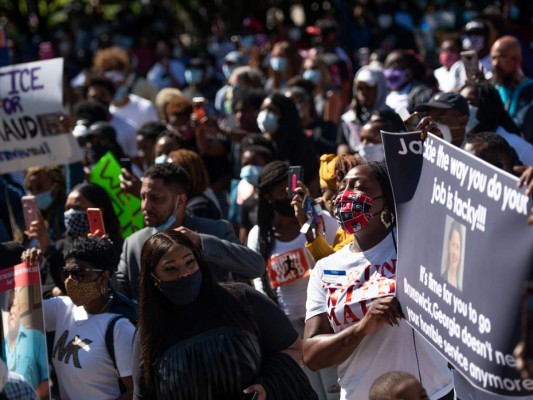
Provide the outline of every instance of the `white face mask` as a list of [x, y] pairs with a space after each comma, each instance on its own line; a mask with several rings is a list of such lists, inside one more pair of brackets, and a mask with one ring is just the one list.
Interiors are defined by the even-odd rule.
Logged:
[[479, 107], [475, 107], [471, 106], [470, 108], [469, 106], [469, 117], [466, 125], [465, 132], [469, 132], [477, 126], [479, 122], [477, 118], [478, 108]]
[[274, 114], [266, 110], [259, 111], [257, 118], [257, 123], [262, 133], [274, 133], [279, 129], [279, 124], [278, 117]]
[[384, 161], [385, 157], [383, 145], [379, 143], [375, 144], [364, 144], [366, 145], [360, 144], [358, 152], [365, 162], [369, 163], [370, 162], [377, 162]]

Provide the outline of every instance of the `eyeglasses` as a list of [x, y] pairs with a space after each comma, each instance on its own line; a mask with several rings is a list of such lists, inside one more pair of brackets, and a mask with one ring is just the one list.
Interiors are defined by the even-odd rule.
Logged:
[[62, 268], [63, 276], [63, 280], [64, 280], [69, 277], [71, 277], [76, 281], [80, 282], [84, 280], [85, 278], [86, 273], [93, 272], [98, 272], [102, 273], [106, 270], [100, 269], [81, 268], [77, 265], [72, 268], [68, 269], [67, 270], [67, 266]]

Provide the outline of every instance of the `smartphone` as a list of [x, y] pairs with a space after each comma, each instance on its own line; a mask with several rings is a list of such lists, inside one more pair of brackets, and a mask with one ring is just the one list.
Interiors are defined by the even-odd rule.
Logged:
[[256, 400], [259, 396], [259, 392], [252, 392], [254, 393], [249, 393], [244, 395], [242, 399], [243, 400]]
[[528, 367], [533, 365], [533, 284], [527, 284], [524, 288], [522, 297], [521, 312], [521, 340], [523, 341], [525, 348], [525, 356]]
[[195, 115], [197, 121], [201, 121], [205, 118], [206, 114], [205, 109], [205, 98], [203, 97], [195, 97], [192, 99], [193, 107], [193, 111]]
[[291, 200], [295, 194], [295, 191], [297, 187], [297, 182], [299, 181], [303, 181], [303, 167], [301, 166], [290, 166], [288, 172], [288, 196]]
[[120, 161], [121, 168], [125, 169], [126, 170], [130, 173], [132, 173], [132, 168], [131, 159], [129, 158], [121, 158]]
[[422, 118], [420, 114], [416, 112], [412, 114], [409, 113], [406, 108], [401, 108], [398, 113], [401, 118], [403, 121], [405, 126], [408, 131], [412, 131], [416, 129]]
[[39, 220], [40, 213], [34, 196], [28, 195], [30, 196], [23, 196], [21, 200], [22, 201], [24, 218], [25, 222], [26, 230], [29, 230], [32, 222]]
[[465, 69], [466, 76], [467, 80], [474, 80], [477, 75], [478, 75], [480, 71], [478, 55], [477, 55], [476, 51], [472, 50], [464, 51], [460, 52]]
[[89, 222], [90, 232], [95, 235], [98, 230], [98, 236], [102, 236], [106, 234], [105, 227], [101, 210], [98, 208], [88, 208], [86, 212]]

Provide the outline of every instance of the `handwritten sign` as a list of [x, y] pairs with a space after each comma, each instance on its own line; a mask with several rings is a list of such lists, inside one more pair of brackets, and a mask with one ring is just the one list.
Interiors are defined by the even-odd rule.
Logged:
[[76, 140], [71, 132], [67, 132], [60, 120], [61, 116], [66, 114], [63, 108], [63, 58], [22, 64], [0, 68], [0, 173], [16, 172], [32, 166], [74, 163], [81, 160], [82, 155]]
[[141, 202], [139, 198], [126, 193], [121, 189], [119, 177], [121, 168], [119, 163], [114, 157], [111, 152], [107, 152], [91, 170], [90, 179], [91, 182], [105, 189], [112, 201], [115, 212], [119, 220], [124, 239], [143, 227], [143, 218], [141, 208]]

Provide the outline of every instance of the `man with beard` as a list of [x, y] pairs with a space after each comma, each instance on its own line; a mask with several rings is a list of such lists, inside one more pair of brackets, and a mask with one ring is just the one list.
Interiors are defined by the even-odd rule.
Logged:
[[520, 45], [518, 40], [511, 36], [503, 36], [496, 41], [491, 49], [491, 60], [494, 75], [493, 80], [508, 113], [521, 130], [526, 140], [533, 144], [533, 80], [526, 77], [522, 70], [522, 54]]

